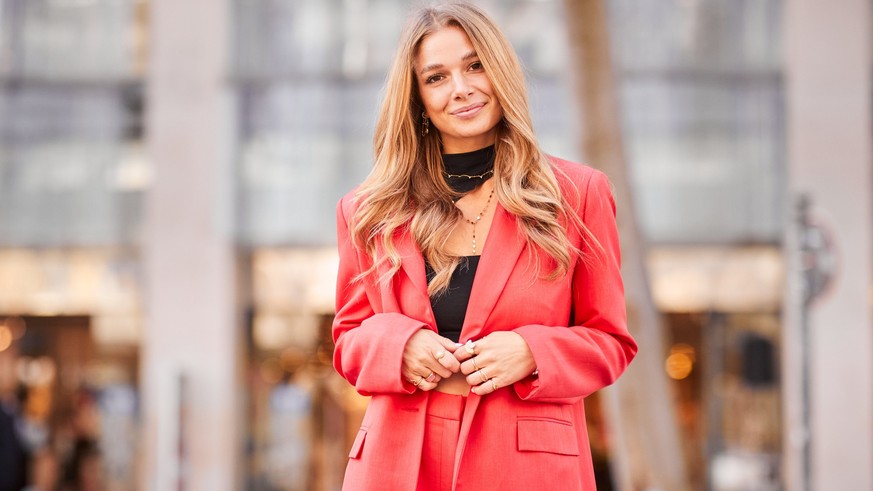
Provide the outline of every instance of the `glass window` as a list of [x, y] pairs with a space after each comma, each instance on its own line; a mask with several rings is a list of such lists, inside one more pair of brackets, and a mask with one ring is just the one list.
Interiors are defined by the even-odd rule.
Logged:
[[626, 148], [640, 221], [648, 238], [657, 243], [779, 242], [781, 230], [785, 154], [779, 23], [781, 4], [778, 0], [717, 2], [677, 0], [653, 3], [614, 0], [610, 2], [612, 45], [621, 85], [621, 99]]
[[142, 97], [141, 76], [144, 65], [144, 2], [133, 0], [55, 1], [43, 0], [0, 0], [0, 120], [0, 246], [56, 246], [129, 244], [135, 242], [141, 220], [141, 195], [152, 174], [142, 149]]

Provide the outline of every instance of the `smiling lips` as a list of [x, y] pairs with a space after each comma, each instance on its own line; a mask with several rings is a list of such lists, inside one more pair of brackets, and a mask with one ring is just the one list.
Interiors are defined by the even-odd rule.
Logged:
[[463, 107], [455, 111], [451, 112], [452, 115], [461, 118], [470, 118], [474, 116], [484, 107], [485, 103], [478, 103]]

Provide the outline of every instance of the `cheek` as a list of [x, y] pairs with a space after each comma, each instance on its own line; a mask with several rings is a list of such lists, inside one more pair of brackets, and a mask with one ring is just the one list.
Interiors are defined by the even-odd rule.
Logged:
[[435, 116], [433, 114], [435, 107], [434, 102], [432, 98], [426, 96], [422, 96], [422, 103], [425, 110], [429, 115], [431, 117]]
[[496, 98], [497, 97], [492, 97], [494, 112], [497, 113], [502, 116], [503, 112], [503, 109], [501, 104], [500, 103]]
[[419, 92], [422, 102], [427, 109], [434, 111], [442, 111], [451, 101], [453, 93], [451, 84], [444, 83], [428, 86], [419, 85]]
[[504, 113], [501, 105], [497, 104], [496, 108], [496, 112], [495, 119], [499, 120], [503, 118], [504, 117]]
[[478, 80], [478, 87], [480, 91], [487, 94], [492, 96], [494, 95], [493, 86], [490, 80], [486, 74], [480, 73]]

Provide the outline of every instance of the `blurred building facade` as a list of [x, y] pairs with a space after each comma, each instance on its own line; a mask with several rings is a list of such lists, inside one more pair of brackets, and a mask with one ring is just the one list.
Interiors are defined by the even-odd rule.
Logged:
[[[87, 428], [103, 455], [103, 478], [109, 489], [239, 489], [264, 490], [338, 489], [348, 447], [366, 404], [330, 367], [334, 279], [334, 212], [336, 200], [367, 175], [371, 161], [371, 136], [384, 77], [409, 5], [401, 0], [254, 0], [174, 2], [170, 0], [0, 0], [0, 316], [7, 319], [0, 333], [0, 362], [16, 353], [14, 382], [43, 403], [28, 416], [51, 435], [32, 444], [61, 462], [72, 457], [77, 435], [68, 421], [76, 408], [94, 408], [98, 423]], [[669, 321], [665, 370], [673, 379], [685, 451], [696, 490], [782, 490], [783, 423], [779, 363], [785, 274], [781, 247], [786, 227], [786, 116], [783, 41], [783, 2], [776, 0], [634, 2], [611, 0], [609, 6], [636, 209], [652, 247], [649, 262], [656, 302]], [[566, 39], [559, 0], [476, 1], [498, 20], [526, 65], [535, 126], [543, 148], [552, 154], [579, 161], [578, 125], [568, 87]], [[595, 414], [592, 440], [596, 451], [608, 457], [608, 424]]]

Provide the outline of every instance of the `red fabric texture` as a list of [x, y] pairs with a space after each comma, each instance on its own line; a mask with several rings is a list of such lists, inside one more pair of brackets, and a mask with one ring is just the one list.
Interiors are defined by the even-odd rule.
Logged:
[[435, 392], [429, 394], [426, 412], [424, 444], [421, 458], [416, 491], [451, 491], [462, 417], [465, 408], [466, 398], [462, 396]]

